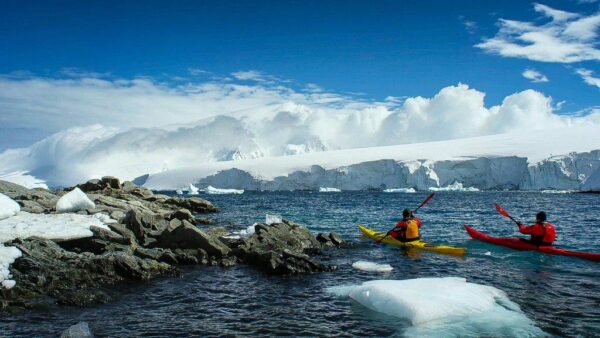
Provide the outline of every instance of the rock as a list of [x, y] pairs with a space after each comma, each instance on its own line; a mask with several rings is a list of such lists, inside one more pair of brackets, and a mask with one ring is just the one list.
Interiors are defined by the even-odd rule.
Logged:
[[31, 190], [17, 184], [15, 184], [11, 182], [0, 180], [0, 193], [1, 193], [13, 199], [14, 199], [18, 196], [26, 194], [30, 192]]
[[333, 232], [328, 234], [319, 233], [316, 237], [317, 240], [325, 246], [330, 247], [340, 246], [344, 244], [345, 244], [345, 242], [337, 233]]
[[46, 209], [36, 202], [24, 200], [25, 201], [21, 200], [22, 201], [18, 201], [18, 202], [21, 207], [21, 211], [25, 211], [26, 212], [39, 214], [43, 213], [48, 209]]
[[168, 219], [170, 220], [177, 219], [181, 220], [181, 221], [185, 220], [191, 223], [194, 223], [195, 219], [191, 212], [187, 209], [179, 209], [170, 215]]
[[179, 263], [177, 257], [171, 250], [159, 248], [149, 249], [141, 247], [137, 247], [134, 254], [141, 258], [150, 259], [174, 265]]
[[172, 198], [167, 199], [164, 203], [176, 206], [182, 208], [187, 209], [193, 213], [206, 213], [219, 212], [218, 208], [214, 207], [210, 202], [201, 198], [196, 197], [188, 198], [174, 197], [170, 197]]
[[[16, 286], [6, 292], [0, 289], [0, 299], [4, 300], [9, 307], [32, 307], [44, 297], [60, 298], [62, 302], [71, 302], [79, 305], [87, 300], [96, 302], [100, 297], [90, 296], [90, 290], [126, 280], [146, 280], [163, 274], [172, 274], [176, 271], [168, 264], [134, 256], [132, 251], [108, 251], [102, 254], [95, 254], [88, 252], [76, 253], [64, 249], [56, 243], [50, 240], [32, 237], [25, 240], [17, 239], [9, 243], [22, 251], [23, 256], [17, 259], [11, 266], [12, 277], [17, 281]], [[70, 301], [59, 295], [69, 294]], [[108, 242], [112, 245], [119, 245], [114, 243]]]
[[159, 230], [161, 231], [168, 226], [165, 220], [163, 224], [159, 217], [150, 213], [146, 212], [141, 212], [131, 209], [133, 210], [129, 210], [125, 217], [124, 216], [123, 222], [128, 229], [132, 231], [139, 243], [143, 245], [147, 240], [149, 236], [154, 234], [154, 230]]
[[206, 232], [216, 237], [221, 237], [226, 236], [230, 234], [230, 232], [223, 227], [212, 227], [214, 228], [209, 228]]
[[34, 202], [41, 206], [47, 210], [53, 209], [56, 204], [58, 200], [58, 196], [46, 190], [36, 189], [37, 190], [32, 190], [24, 194], [22, 194], [15, 198], [16, 200], [25, 201], [29, 201]]
[[170, 227], [164, 231], [163, 231], [159, 240], [159, 245], [164, 248], [197, 249], [202, 249], [210, 255], [218, 257], [224, 257], [228, 255], [231, 250], [217, 238], [199, 229], [187, 221], [183, 221], [181, 224], [173, 228]]
[[128, 241], [128, 243], [134, 244], [136, 242], [136, 238], [134, 233], [129, 229], [122, 224], [116, 223], [112, 223], [114, 224], [108, 224], [108, 227], [114, 232], [120, 235]]
[[118, 222], [122, 222], [122, 221], [125, 217], [126, 214], [123, 212], [119, 210], [115, 210], [110, 213], [110, 217]]
[[125, 192], [130, 193], [138, 187], [138, 186], [133, 183], [134, 182], [129, 181], [125, 181], [121, 186], [121, 189]]
[[211, 225], [215, 223], [212, 219], [204, 218], [195, 218], [194, 223], [196, 224]]
[[94, 338], [94, 336], [91, 331], [88, 324], [85, 322], [79, 322], [78, 324], [71, 326], [67, 329], [61, 334], [60, 338]]
[[97, 289], [86, 289], [73, 292], [68, 292], [57, 295], [57, 303], [63, 305], [80, 306], [84, 306], [92, 304], [104, 304], [109, 302], [113, 299], [107, 293]]
[[92, 179], [83, 184], [78, 185], [77, 187], [81, 189], [82, 191], [87, 192], [92, 192], [101, 190], [105, 187], [103, 185], [99, 179]]
[[109, 176], [104, 176], [106, 177], [102, 177], [101, 182], [104, 186], [113, 189], [120, 189], [121, 187], [119, 179], [115, 177]]
[[253, 235], [246, 239], [228, 242], [234, 249], [234, 253], [241, 261], [254, 266], [268, 273], [277, 274], [301, 274], [331, 270], [335, 267], [324, 265], [309, 256], [309, 254], [320, 254], [323, 246], [307, 229], [289, 221], [269, 225], [265, 224], [257, 224]]

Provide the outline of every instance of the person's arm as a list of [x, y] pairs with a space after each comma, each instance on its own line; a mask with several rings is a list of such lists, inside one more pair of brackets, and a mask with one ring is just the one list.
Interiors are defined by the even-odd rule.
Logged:
[[526, 226], [520, 223], [519, 227], [519, 231], [524, 234], [527, 234], [535, 236], [540, 236], [544, 235], [543, 226], [539, 224], [534, 224], [530, 226]]

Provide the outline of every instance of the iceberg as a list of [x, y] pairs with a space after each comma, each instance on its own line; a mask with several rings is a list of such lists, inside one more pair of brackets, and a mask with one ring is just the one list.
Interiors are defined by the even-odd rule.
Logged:
[[574, 190], [542, 190], [541, 193], [550, 194], [567, 194], [577, 192]]
[[413, 188], [393, 188], [391, 189], [384, 189], [383, 192], [388, 193], [416, 193], [416, 190]]
[[190, 183], [187, 190], [190, 195], [198, 195], [199, 193], [199, 188]]
[[75, 212], [82, 210], [91, 209], [95, 209], [95, 204], [88, 197], [83, 191], [76, 187], [71, 191], [59, 198], [56, 204], [56, 211], [60, 213]]
[[20, 210], [20, 205], [16, 202], [7, 196], [1, 193], [0, 194], [0, 220], [14, 216], [18, 214]]
[[593, 191], [600, 192], [600, 166], [596, 171], [589, 176], [583, 183], [582, 188], [581, 190], [586, 191]]
[[210, 186], [209, 186], [202, 190], [202, 191], [208, 194], [243, 194], [245, 190], [231, 189], [223, 189], [217, 188]]
[[337, 188], [329, 187], [320, 187], [319, 190], [319, 192], [327, 192], [325, 193], [332, 192], [341, 192], [341, 190]]
[[442, 191], [447, 192], [451, 191], [454, 192], [458, 191], [463, 192], [475, 192], [479, 191], [479, 189], [472, 187], [466, 187], [468, 188], [463, 187], [463, 184], [459, 182], [457, 182], [445, 187], [431, 187], [428, 189], [429, 191], [440, 192]]
[[536, 326], [504, 292], [494, 287], [467, 282], [465, 278], [446, 277], [444, 278], [423, 278], [404, 280], [377, 280], [365, 282], [360, 285], [352, 285], [328, 288], [327, 291], [340, 296], [347, 296], [369, 309], [405, 320], [409, 325], [405, 336], [439, 336], [450, 337], [473, 336], [545, 336], [544, 332]]
[[352, 267], [355, 269], [370, 272], [389, 272], [393, 270], [392, 266], [388, 264], [380, 264], [368, 261], [357, 261], [352, 264]]

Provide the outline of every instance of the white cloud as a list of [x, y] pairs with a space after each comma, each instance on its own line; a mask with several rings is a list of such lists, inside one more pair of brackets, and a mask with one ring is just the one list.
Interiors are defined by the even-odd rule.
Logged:
[[498, 23], [500, 28], [495, 36], [485, 40], [475, 46], [487, 52], [507, 57], [523, 58], [531, 60], [545, 62], [568, 63], [593, 60], [600, 61], [600, 51], [597, 47], [597, 32], [600, 25], [600, 13], [585, 15], [558, 10], [542, 4], [535, 4], [533, 9], [552, 21], [544, 24], [540, 23], [500, 19]]
[[581, 68], [576, 70], [576, 73], [582, 77], [582, 78], [586, 84], [600, 88], [600, 77], [594, 77], [593, 75], [593, 71], [587, 69]]
[[468, 20], [463, 16], [459, 16], [459, 20], [464, 26], [468, 33], [473, 34], [475, 34], [476, 33], [478, 29], [478, 25], [476, 22]]
[[533, 69], [525, 69], [527, 70], [523, 71], [522, 76], [530, 80], [535, 83], [548, 82], [549, 82], [548, 78], [546, 76], [539, 72]]
[[392, 97], [382, 102], [374, 102], [324, 91], [299, 91], [279, 84], [269, 85], [262, 83], [247, 85], [225, 82], [189, 82], [185, 85], [170, 86], [148, 79], [98, 79], [0, 78], [0, 136], [2, 129], [23, 127], [46, 130], [64, 130], [30, 147], [0, 153], [1, 170], [7, 172], [26, 170], [31, 171], [51, 184], [71, 184], [96, 176], [111, 174], [129, 178], [143, 174], [184, 167], [198, 161], [210, 162], [235, 157], [248, 158], [291, 154], [300, 152], [400, 144], [511, 132], [589, 124], [600, 125], [600, 113], [569, 117], [557, 115], [551, 98], [531, 89], [510, 95], [499, 106], [485, 107], [484, 94], [463, 84], [444, 88], [432, 97]]

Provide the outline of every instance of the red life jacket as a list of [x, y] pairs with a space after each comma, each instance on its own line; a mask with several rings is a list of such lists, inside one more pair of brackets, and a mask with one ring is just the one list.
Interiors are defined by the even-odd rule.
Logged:
[[544, 234], [542, 238], [542, 241], [546, 243], [551, 243], [555, 241], [556, 239], [556, 233], [554, 225], [550, 223], [547, 222], [543, 224], [544, 228]]
[[550, 223], [547, 222], [543, 223], [536, 223], [527, 227], [521, 224], [519, 227], [521, 233], [531, 235], [531, 242], [539, 244], [552, 244], [556, 239], [556, 234], [555, 227]]

